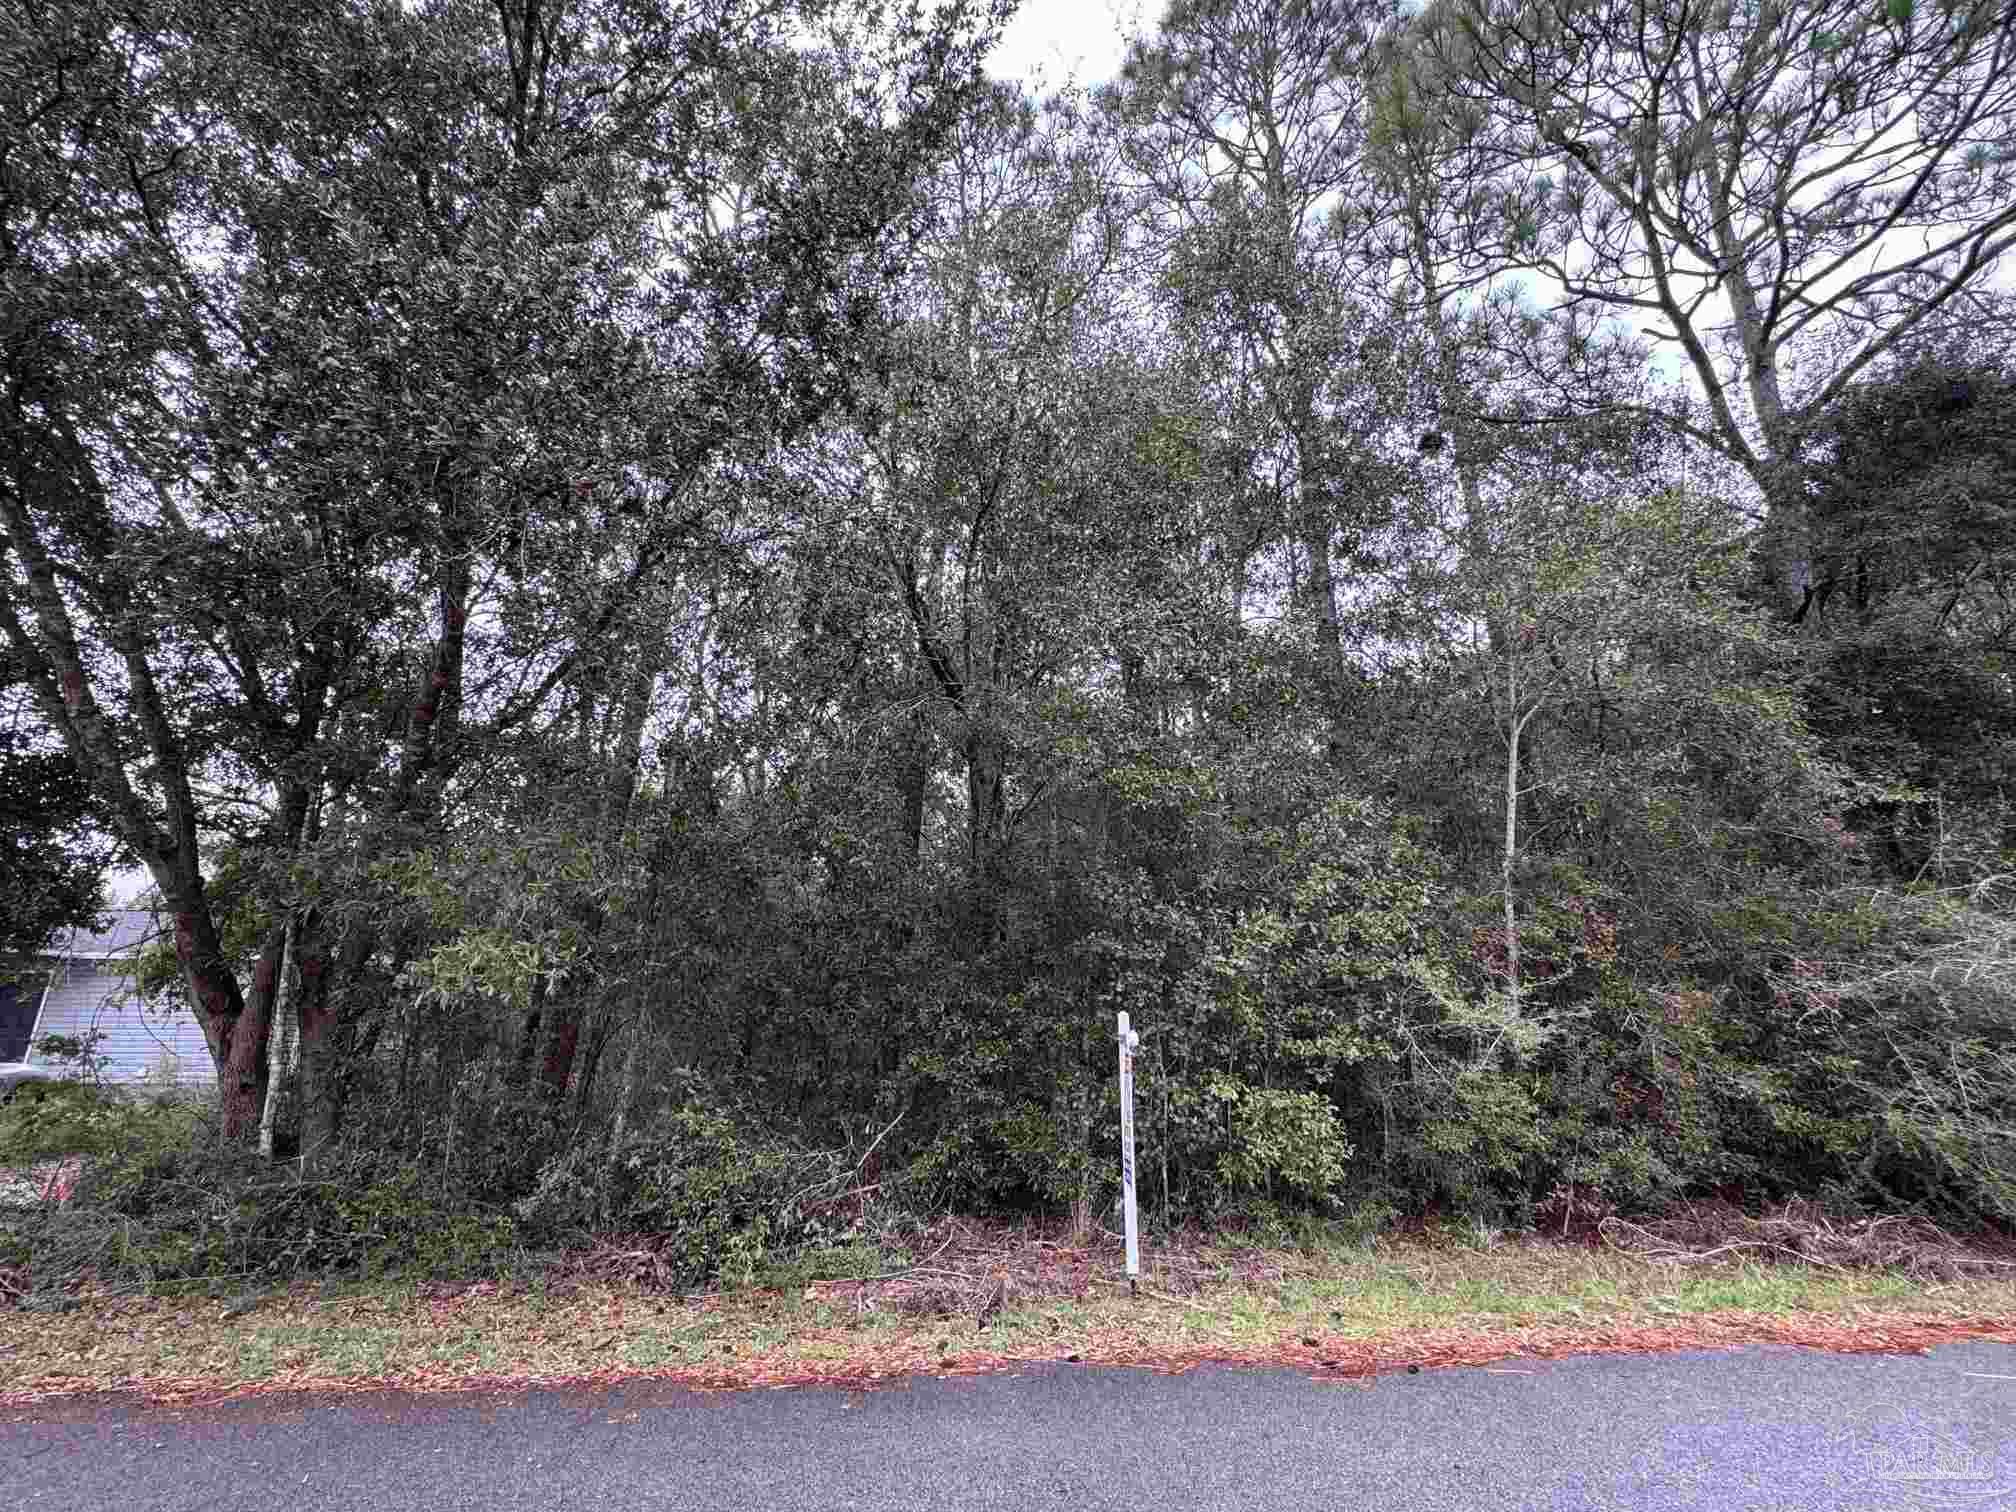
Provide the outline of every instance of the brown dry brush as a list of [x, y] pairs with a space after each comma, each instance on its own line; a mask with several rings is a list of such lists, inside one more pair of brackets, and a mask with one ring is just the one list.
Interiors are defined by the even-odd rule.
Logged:
[[1809, 1200], [1792, 1199], [1752, 1216], [1731, 1202], [1713, 1199], [1688, 1202], [1665, 1216], [1633, 1221], [1607, 1213], [1595, 1225], [1606, 1245], [1638, 1258], [1661, 1263], [1692, 1264], [1744, 1258], [1779, 1263], [1797, 1263], [1843, 1270], [1894, 1270], [1919, 1280], [1944, 1281], [2016, 1275], [2016, 1244], [1984, 1234], [1960, 1238], [1921, 1216], [1847, 1217], [1831, 1214]]
[[[947, 1216], [927, 1226], [905, 1245], [916, 1260], [869, 1275], [813, 1276], [802, 1283], [804, 1297], [865, 1314], [951, 1318], [967, 1315], [984, 1326], [1010, 1306], [1087, 1300], [1126, 1291], [1122, 1236], [1103, 1229], [1075, 1233], [1068, 1221], [991, 1222]], [[1277, 1251], [1225, 1252], [1206, 1231], [1194, 1229], [1167, 1234], [1144, 1254], [1142, 1284], [1149, 1294], [1179, 1301], [1198, 1295], [1208, 1284], [1230, 1282], [1252, 1290], [1276, 1287], [1288, 1279], [1294, 1259]], [[654, 1290], [678, 1290], [678, 1271], [662, 1254], [676, 1236], [642, 1234], [604, 1237], [567, 1260], [570, 1274], [584, 1281], [631, 1284]]]

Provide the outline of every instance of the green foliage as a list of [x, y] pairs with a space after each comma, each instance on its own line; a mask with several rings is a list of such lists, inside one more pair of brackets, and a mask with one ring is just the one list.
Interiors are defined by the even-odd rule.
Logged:
[[[144, 990], [198, 989], [219, 1028], [247, 1001], [307, 1032], [277, 1081], [277, 1166], [249, 1158], [253, 1089], [227, 1077], [233, 1140], [174, 1107], [56, 1088], [0, 1120], [11, 1158], [86, 1153], [91, 1177], [31, 1235], [37, 1265], [156, 1280], [347, 1271], [477, 1273], [536, 1243], [640, 1232], [688, 1283], [793, 1263], [837, 1174], [920, 1205], [1103, 1212], [1118, 1179], [1115, 1012], [1135, 1021], [1139, 1191], [1162, 1218], [1316, 1224], [1344, 1211], [1453, 1211], [1495, 1227], [1565, 1187], [1629, 1210], [1712, 1189], [2009, 1215], [2007, 903], [1914, 891], [2007, 874], [2011, 852], [2011, 385], [1998, 353], [1927, 347], [1818, 415], [1687, 414], [1635, 372], [1637, 346], [1585, 313], [1626, 293], [1672, 225], [1620, 203], [1649, 183], [1695, 219], [1728, 140], [1630, 73], [1636, 54], [1472, 18], [1505, 45], [1441, 54], [1440, 10], [1366, 53], [1351, 13], [1261, 6], [1242, 30], [1180, 5], [1095, 106], [976, 78], [987, 14], [957, 5], [825, 48], [819, 7], [559, 5], [532, 18], [459, 0], [424, 7], [53, 3], [48, 26], [0, 33], [0, 121], [12, 129], [0, 369], [26, 428], [0, 489], [0, 775], [31, 871], [107, 824], [155, 870], [179, 928], [135, 963]], [[1922, 34], [1876, 69], [1878, 7], [1787, 49], [1771, 8], [1737, 7], [1692, 40], [1761, 89], [1792, 68], [1822, 137], [1945, 66]], [[1797, 344], [1693, 342], [1701, 389], [1741, 403], [1713, 354], [1826, 383], [1818, 323]], [[1745, 594], [1796, 512], [1810, 614], [1795, 638]], [[1558, 315], [1519, 297], [1462, 298], [1546, 252], [1587, 281]], [[1913, 212], [1979, 228], [2003, 168], [1977, 153]], [[1797, 210], [1807, 251], [1852, 237], [1874, 200], [1843, 193]], [[33, 929], [88, 903], [82, 869], [27, 910]], [[1702, 471], [1701, 436], [1757, 463], [1748, 482]], [[1596, 68], [1608, 116], [1547, 82]], [[1796, 159], [1816, 149], [1761, 111], [1749, 123]], [[1730, 204], [1737, 227], [1790, 211]]]
[[619, 1147], [585, 1143], [547, 1163], [530, 1192], [515, 1205], [518, 1219], [532, 1233], [560, 1237], [608, 1231], [658, 1238], [657, 1252], [679, 1281], [696, 1285], [717, 1277], [745, 1284], [769, 1258], [788, 1255], [821, 1232], [804, 1202], [832, 1171], [827, 1155], [785, 1144], [729, 1114], [696, 1101], [665, 1110], [624, 1138]]
[[[102, 836], [102, 808], [73, 759], [63, 750], [35, 742], [26, 730], [0, 724], [0, 896], [8, 899], [4, 915], [0, 915], [0, 959], [40, 952], [64, 929], [93, 927], [104, 900], [103, 877], [113, 858], [113, 849]], [[0, 712], [20, 697], [21, 668], [0, 640]]]
[[43, 1284], [60, 1285], [87, 1270], [109, 1284], [160, 1287], [202, 1282], [285, 1281], [304, 1274], [335, 1273], [374, 1276], [468, 1277], [498, 1275], [516, 1266], [523, 1251], [511, 1217], [448, 1202], [429, 1171], [363, 1150], [325, 1164], [326, 1176], [309, 1182], [258, 1161], [218, 1136], [214, 1124], [183, 1111], [125, 1123], [119, 1142], [92, 1156], [68, 1201], [35, 1210], [12, 1234], [19, 1257]]
[[0, 1164], [11, 1165], [75, 1155], [97, 1160], [134, 1158], [145, 1159], [190, 1140], [202, 1122], [202, 1108], [194, 1101], [177, 1095], [145, 1100], [127, 1093], [104, 1090], [84, 1082], [30, 1083], [0, 1108]]
[[2016, 1217], [2016, 1142], [2016, 979], [2006, 886], [1976, 892], [1845, 893], [1805, 916], [1731, 1019], [1730, 1046], [1752, 1062], [1739, 1084], [1762, 1116], [1733, 1146], [1764, 1145], [1773, 1179], [1781, 1190], [1824, 1190], [1872, 1208], [1925, 1210], [1959, 1221]]
[[1864, 776], [1871, 798], [1847, 815], [1850, 833], [1864, 835], [1868, 862], [1902, 878], [1955, 882], [2004, 870], [2016, 836], [2008, 795], [2016, 778], [2016, 699], [2008, 675], [2009, 588], [2016, 571], [2016, 381], [2000, 351], [1962, 346], [1918, 350], [1844, 396], [1815, 437], [1813, 508], [1825, 561], [1807, 616], [1819, 631], [1807, 648], [1814, 724], [1835, 758]]
[[93, 1029], [80, 1035], [44, 1034], [35, 1041], [33, 1048], [46, 1064], [57, 1069], [61, 1074], [92, 1089], [100, 1086], [102, 1074], [111, 1058], [103, 1052], [104, 1032]]
[[1310, 1091], [1293, 1092], [1247, 1086], [1229, 1078], [1217, 1078], [1208, 1086], [1206, 1095], [1226, 1105], [1228, 1138], [1216, 1166], [1231, 1193], [1252, 1194], [1277, 1187], [1298, 1200], [1326, 1206], [1343, 1183], [1351, 1151], [1341, 1132], [1334, 1108], [1324, 1096]]

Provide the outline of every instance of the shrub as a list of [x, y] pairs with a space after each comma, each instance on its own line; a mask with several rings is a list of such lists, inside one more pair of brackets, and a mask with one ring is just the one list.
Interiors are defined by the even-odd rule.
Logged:
[[204, 1108], [196, 1101], [175, 1095], [140, 1099], [82, 1082], [29, 1083], [0, 1109], [0, 1164], [17, 1164], [75, 1154], [94, 1158], [156, 1152], [192, 1137], [204, 1119]]
[[605, 1231], [658, 1236], [657, 1252], [677, 1282], [696, 1285], [716, 1276], [745, 1283], [763, 1261], [790, 1252], [816, 1235], [809, 1201], [829, 1193], [840, 1163], [830, 1154], [805, 1149], [758, 1132], [729, 1112], [696, 1101], [663, 1112], [625, 1138], [616, 1150], [601, 1142], [579, 1146], [549, 1162], [532, 1193], [516, 1204], [517, 1216], [532, 1234], [563, 1238]]
[[190, 1118], [182, 1109], [177, 1123], [156, 1122], [152, 1136], [109, 1144], [87, 1166], [68, 1204], [27, 1213], [13, 1232], [13, 1262], [27, 1266], [39, 1287], [61, 1286], [89, 1273], [110, 1284], [150, 1287], [208, 1281], [283, 1281], [302, 1274], [339, 1273], [379, 1276], [407, 1273], [442, 1279], [489, 1276], [512, 1270], [522, 1249], [511, 1217], [445, 1201], [439, 1182], [417, 1164], [340, 1146], [307, 1181], [217, 1137], [206, 1120]]

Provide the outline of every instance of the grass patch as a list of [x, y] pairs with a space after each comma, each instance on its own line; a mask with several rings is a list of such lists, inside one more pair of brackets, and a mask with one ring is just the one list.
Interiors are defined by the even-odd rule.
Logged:
[[1894, 1269], [1853, 1269], [1734, 1253], [1692, 1263], [1527, 1238], [1467, 1246], [1434, 1235], [1375, 1240], [1306, 1234], [1304, 1246], [1273, 1248], [1186, 1235], [1148, 1248], [1140, 1295], [1129, 1295], [1118, 1245], [1109, 1239], [1076, 1249], [1052, 1230], [945, 1223], [902, 1252], [854, 1244], [766, 1270], [758, 1286], [678, 1297], [596, 1277], [593, 1253], [529, 1283], [309, 1285], [235, 1299], [80, 1295], [73, 1310], [0, 1312], [0, 1404], [108, 1388], [176, 1401], [247, 1392], [396, 1386], [444, 1390], [662, 1375], [704, 1386], [866, 1381], [919, 1372], [997, 1370], [1035, 1361], [1075, 1360], [1177, 1368], [1208, 1360], [1292, 1365], [1320, 1373], [1359, 1374], [1404, 1363], [1445, 1364], [1592, 1350], [1715, 1346], [1756, 1340], [1844, 1347], [1914, 1348], [1950, 1337], [2016, 1337], [2016, 1280], [1994, 1275], [1935, 1281]]

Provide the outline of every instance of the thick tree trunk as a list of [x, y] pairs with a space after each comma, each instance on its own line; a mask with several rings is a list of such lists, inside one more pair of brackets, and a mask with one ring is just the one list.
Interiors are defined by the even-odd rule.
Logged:
[[270, 1083], [269, 1041], [285, 972], [288, 926], [284, 923], [270, 930], [254, 965], [250, 992], [232, 1032], [226, 1061], [221, 1070], [236, 1094], [250, 1101], [254, 1127], [263, 1123]]
[[[96, 698], [68, 603], [57, 586], [55, 567], [19, 489], [0, 486], [0, 519], [7, 544], [22, 563], [35, 630], [31, 632], [12, 599], [0, 594], [0, 630], [25, 671], [36, 703], [105, 807], [113, 828], [148, 868], [173, 918], [175, 949], [183, 985], [217, 1070], [223, 1128], [228, 1137], [239, 1137], [257, 1125], [266, 1068], [264, 1024], [256, 1020], [240, 1025], [247, 1005], [227, 957], [201, 876], [196, 808], [183, 750], [172, 731], [137, 622], [122, 623], [111, 636], [127, 680], [129, 696], [165, 803], [160, 822], [129, 780], [129, 756]], [[76, 491], [16, 459], [16, 476], [25, 468], [34, 486]], [[78, 497], [80, 510], [96, 511], [101, 501]]]
[[266, 1025], [258, 1013], [250, 1014], [234, 973], [225, 959], [219, 935], [199, 882], [168, 899], [173, 919], [175, 949], [185, 991], [195, 1011], [217, 1070], [220, 1108], [225, 1136], [234, 1139], [255, 1128], [263, 1102], [265, 1075], [264, 1044]]

